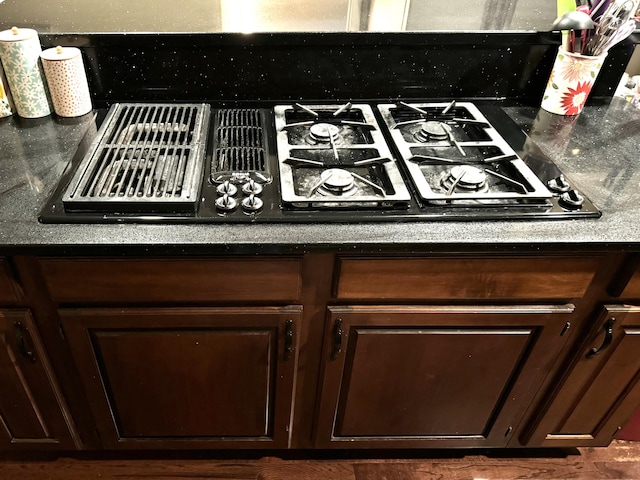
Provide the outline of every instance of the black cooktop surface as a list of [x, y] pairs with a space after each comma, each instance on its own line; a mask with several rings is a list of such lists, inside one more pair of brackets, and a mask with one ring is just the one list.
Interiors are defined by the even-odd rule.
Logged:
[[[520, 220], [598, 218], [601, 213], [558, 168], [553, 161], [538, 150], [498, 104], [453, 102], [357, 102], [345, 104], [337, 103], [322, 105], [293, 104], [263, 108], [214, 109], [204, 104], [177, 105], [175, 109], [167, 105], [118, 104], [96, 116], [96, 128], [88, 132], [38, 219], [44, 223], [148, 223], [355, 222], [522, 219]], [[125, 114], [130, 120], [125, 126], [116, 123]]]

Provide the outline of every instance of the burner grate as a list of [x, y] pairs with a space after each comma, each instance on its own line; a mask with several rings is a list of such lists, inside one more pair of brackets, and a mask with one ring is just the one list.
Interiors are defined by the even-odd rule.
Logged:
[[204, 141], [207, 131], [209, 107], [203, 104], [170, 105], [166, 104], [116, 104], [110, 109], [98, 139], [81, 162], [63, 197], [64, 209], [109, 212], [146, 212], [195, 211], [204, 159]]
[[263, 123], [259, 109], [224, 109], [217, 112], [214, 139], [215, 144], [211, 165], [211, 180], [216, 183], [221, 183], [227, 181], [234, 183], [244, 183], [250, 179], [262, 183], [270, 183], [272, 178], [266, 160], [266, 148], [263, 127]]

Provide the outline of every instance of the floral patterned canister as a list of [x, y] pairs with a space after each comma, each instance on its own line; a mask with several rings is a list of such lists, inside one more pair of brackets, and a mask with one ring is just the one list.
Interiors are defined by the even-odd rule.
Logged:
[[557, 55], [548, 83], [543, 96], [541, 107], [548, 112], [561, 115], [576, 115], [581, 112], [604, 61], [606, 54], [598, 56], [587, 56], [569, 52], [560, 48]]
[[20, 29], [14, 28], [0, 32], [0, 55], [18, 115], [27, 118], [39, 118], [51, 114], [51, 106], [44, 76], [40, 63], [41, 48], [36, 30], [25, 28]]
[[41, 57], [44, 71], [56, 114], [63, 117], [76, 117], [86, 114], [92, 110], [92, 106], [87, 79], [80, 50], [73, 47], [63, 47], [59, 46], [43, 51]]

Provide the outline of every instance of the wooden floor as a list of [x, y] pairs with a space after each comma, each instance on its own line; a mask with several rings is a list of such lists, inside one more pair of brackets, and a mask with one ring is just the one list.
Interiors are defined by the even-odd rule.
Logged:
[[448, 480], [545, 479], [640, 479], [640, 442], [615, 441], [609, 448], [585, 448], [565, 450], [539, 451], [513, 452], [495, 451], [473, 452], [415, 452], [410, 456], [383, 456], [373, 459], [348, 453], [336, 452], [340, 459], [296, 459], [268, 456], [252, 459], [213, 459], [202, 453], [186, 459], [184, 454], [169, 452], [170, 458], [157, 460], [112, 458], [90, 459], [75, 457], [25, 459], [5, 456], [0, 458], [0, 480], [86, 480], [90, 479], [145, 480], [249, 480], [403, 480], [436, 479]]

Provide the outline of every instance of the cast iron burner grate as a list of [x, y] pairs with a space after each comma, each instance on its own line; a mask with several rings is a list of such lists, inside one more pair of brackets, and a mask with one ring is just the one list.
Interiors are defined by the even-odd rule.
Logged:
[[110, 109], [96, 141], [82, 160], [75, 174], [63, 195], [63, 202], [67, 211], [119, 212], [178, 212], [195, 211], [199, 192], [204, 161], [206, 135], [209, 121], [209, 106], [204, 104], [115, 104]]

